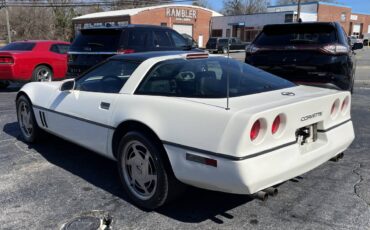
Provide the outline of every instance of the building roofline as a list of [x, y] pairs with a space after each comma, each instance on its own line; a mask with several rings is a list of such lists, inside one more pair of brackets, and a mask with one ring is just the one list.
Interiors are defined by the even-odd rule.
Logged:
[[[271, 12], [265, 12], [255, 13], [247, 14], [231, 15], [225, 15], [221, 17], [230, 17], [245, 16], [255, 15], [264, 14], [276, 14], [287, 13], [291, 13], [295, 11], [289, 10], [287, 11]], [[214, 16], [217, 17], [219, 16]], [[213, 16], [212, 18], [214, 18]]]
[[[340, 4], [326, 2], [316, 1], [312, 1], [314, 2], [309, 2], [301, 3], [301, 5], [313, 5], [311, 4], [326, 5], [335, 6], [339, 7], [352, 8], [351, 6]], [[291, 3], [293, 4], [286, 4], [276, 5], [268, 6], [267, 8], [285, 7], [288, 6], [294, 6], [298, 5], [295, 3]]]
[[363, 15], [370, 16], [370, 13], [360, 12], [351, 12], [351, 14], [358, 14]]
[[145, 11], [154, 9], [170, 7], [186, 7], [200, 9], [211, 12], [213, 17], [219, 16], [223, 16], [223, 15], [215, 11], [203, 7], [190, 5], [182, 4], [167, 4], [163, 5], [157, 5], [153, 6], [136, 8], [119, 10], [109, 11], [98, 12], [89, 14], [82, 15], [74, 18], [72, 20], [90, 19], [101, 18], [109, 17], [126, 16], [132, 16]]

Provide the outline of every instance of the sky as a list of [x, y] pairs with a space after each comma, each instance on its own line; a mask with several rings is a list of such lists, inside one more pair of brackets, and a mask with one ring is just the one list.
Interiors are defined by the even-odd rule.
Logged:
[[[339, 0], [337, 1], [339, 4], [346, 5], [352, 7], [352, 12], [356, 13], [365, 13], [370, 14], [370, 0]], [[222, 8], [222, 4], [223, 0], [208, 0], [209, 3], [212, 7], [214, 9], [219, 12]], [[277, 0], [272, 0], [272, 4], [274, 4], [276, 1]], [[316, 0], [312, 0], [314, 1]]]

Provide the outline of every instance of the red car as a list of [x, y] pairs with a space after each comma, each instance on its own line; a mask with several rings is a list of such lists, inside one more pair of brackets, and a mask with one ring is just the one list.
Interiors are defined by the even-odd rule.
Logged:
[[34, 41], [20, 41], [11, 43], [5, 46], [0, 49], [0, 88], [5, 88], [13, 81], [21, 82], [34, 81], [50, 81], [54, 79], [59, 79], [64, 78], [67, 70], [67, 53], [70, 43], [61, 41], [48, 41], [36, 40]]

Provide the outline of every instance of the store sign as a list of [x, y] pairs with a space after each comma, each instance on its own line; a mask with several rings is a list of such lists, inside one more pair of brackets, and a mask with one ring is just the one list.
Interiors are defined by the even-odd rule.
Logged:
[[351, 15], [350, 19], [353, 20], [357, 20], [358, 18], [358, 16], [356, 15]]
[[177, 21], [178, 20], [187, 20], [196, 19], [197, 17], [197, 11], [195, 10], [184, 9], [174, 8], [166, 8], [166, 17], [175, 17]]

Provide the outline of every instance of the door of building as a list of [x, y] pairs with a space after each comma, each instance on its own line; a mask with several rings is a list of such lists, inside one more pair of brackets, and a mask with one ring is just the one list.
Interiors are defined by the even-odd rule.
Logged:
[[173, 29], [177, 31], [178, 33], [183, 34], [184, 34], [184, 33], [189, 35], [193, 37], [193, 27], [192, 25], [182, 24], [173, 24]]

